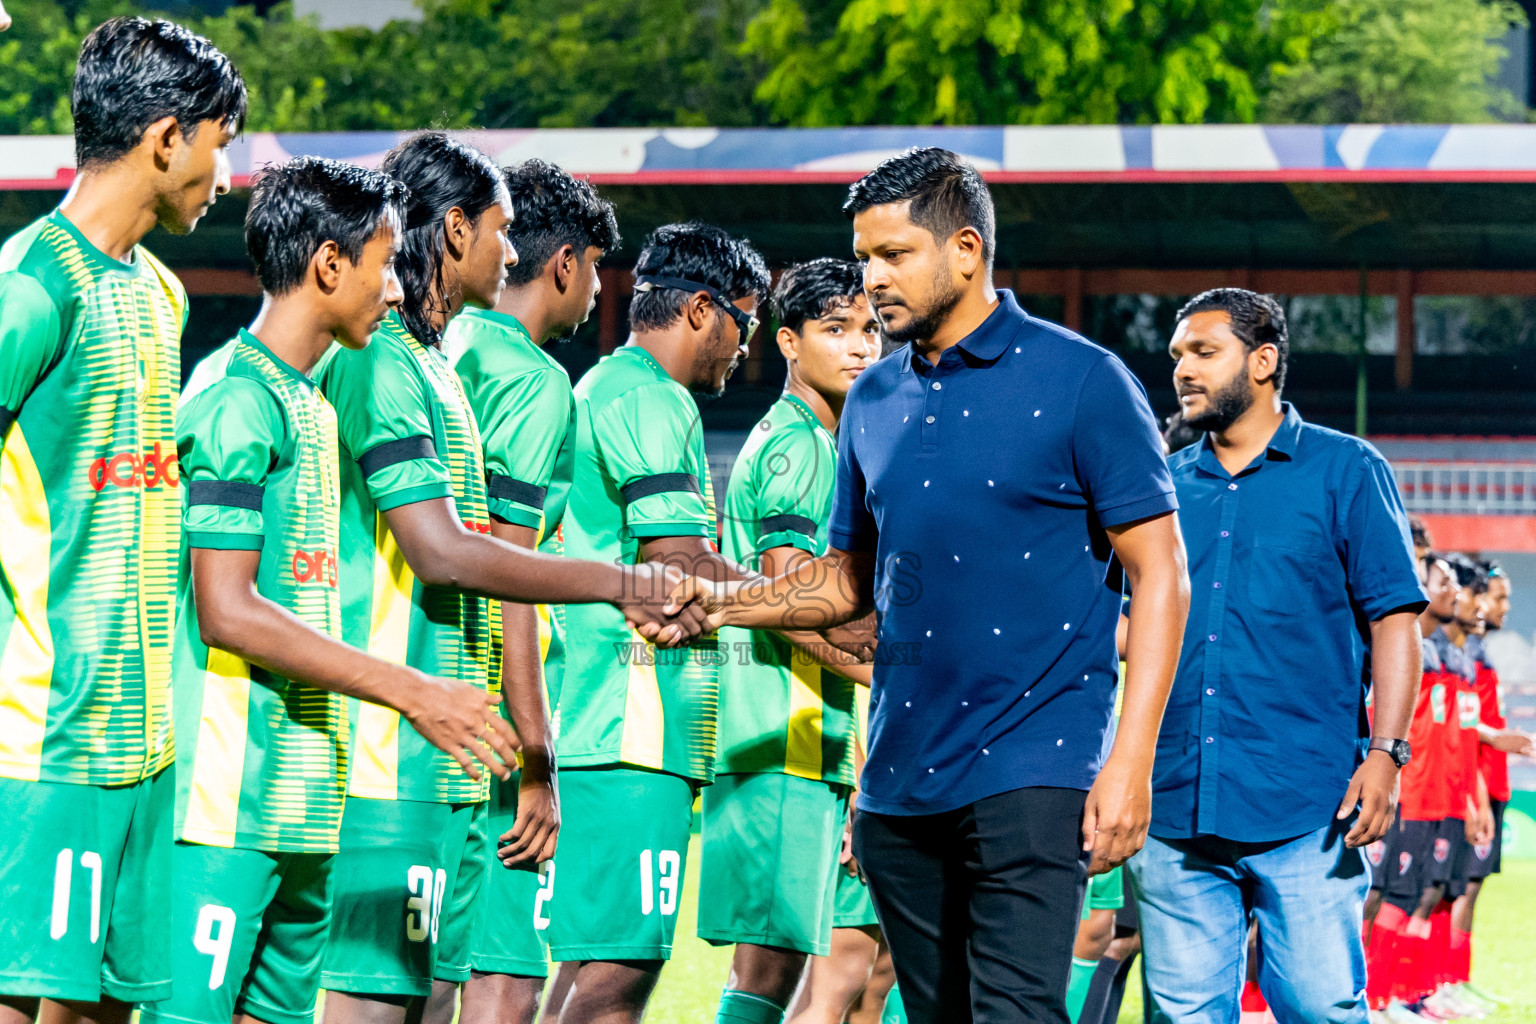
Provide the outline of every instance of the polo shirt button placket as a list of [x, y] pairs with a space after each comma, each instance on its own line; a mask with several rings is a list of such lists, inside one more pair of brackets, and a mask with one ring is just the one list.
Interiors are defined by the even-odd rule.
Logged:
[[[920, 430], [922, 448], [932, 450], [938, 447], [937, 420], [943, 399], [944, 385], [941, 380], [931, 380], [924, 392], [924, 403], [922, 423]], [[936, 373], [939, 367], [934, 367]]]

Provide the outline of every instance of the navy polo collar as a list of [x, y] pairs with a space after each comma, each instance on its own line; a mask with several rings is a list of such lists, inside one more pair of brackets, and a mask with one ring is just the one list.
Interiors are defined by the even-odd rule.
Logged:
[[[1019, 324], [1027, 315], [1009, 289], [997, 289], [998, 304], [986, 319], [956, 345], [976, 359], [985, 362], [996, 361], [1014, 340]], [[915, 367], [915, 361], [922, 358], [911, 344], [907, 344], [901, 366], [903, 373]]]

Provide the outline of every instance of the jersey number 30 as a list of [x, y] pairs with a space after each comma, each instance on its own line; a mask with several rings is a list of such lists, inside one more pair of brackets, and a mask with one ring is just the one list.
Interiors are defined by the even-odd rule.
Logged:
[[407, 890], [408, 890], [406, 924], [407, 938], [413, 942], [421, 942], [429, 938], [433, 944], [437, 943], [439, 922], [446, 884], [445, 870], [415, 864], [408, 869]]

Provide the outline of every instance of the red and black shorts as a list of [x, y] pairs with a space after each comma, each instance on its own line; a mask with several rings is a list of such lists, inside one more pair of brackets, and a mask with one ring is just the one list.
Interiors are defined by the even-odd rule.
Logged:
[[1386, 900], [1410, 912], [1417, 907], [1426, 888], [1443, 882], [1450, 869], [1451, 846], [1440, 837], [1442, 823], [1438, 821], [1406, 820], [1398, 817], [1377, 849], [1375, 845], [1367, 851], [1367, 858], [1373, 868], [1373, 886], [1382, 890]]

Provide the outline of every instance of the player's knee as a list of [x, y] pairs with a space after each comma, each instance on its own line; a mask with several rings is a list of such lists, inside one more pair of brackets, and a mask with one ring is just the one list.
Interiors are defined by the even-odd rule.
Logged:
[[763, 996], [781, 1003], [787, 1002], [797, 987], [805, 968], [807, 954], [793, 950], [744, 944], [738, 946], [732, 965], [731, 987], [737, 990]]

